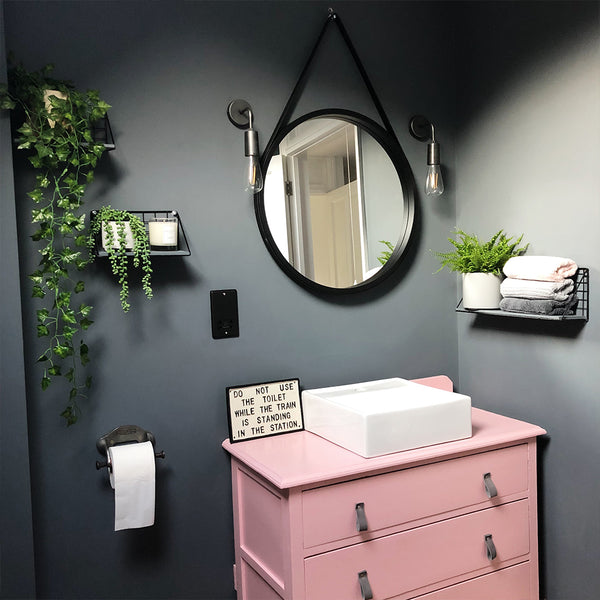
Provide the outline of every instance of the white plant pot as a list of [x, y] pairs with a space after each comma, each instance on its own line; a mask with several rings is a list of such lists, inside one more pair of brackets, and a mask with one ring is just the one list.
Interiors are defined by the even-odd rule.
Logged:
[[[102, 245], [105, 251], [108, 251], [108, 247], [109, 243], [107, 237], [106, 225], [110, 226], [113, 232], [113, 236], [114, 240], [113, 244], [113, 248], [119, 248], [120, 246], [118, 239], [119, 235], [117, 227], [118, 223], [114, 221], [109, 221], [108, 224], [102, 222]], [[125, 247], [129, 250], [133, 249], [134, 246], [134, 242], [130, 224], [124, 221], [126, 242]]]
[[465, 273], [463, 276], [463, 307], [466, 309], [498, 309], [500, 304], [501, 296], [500, 289], [501, 277], [492, 273]]

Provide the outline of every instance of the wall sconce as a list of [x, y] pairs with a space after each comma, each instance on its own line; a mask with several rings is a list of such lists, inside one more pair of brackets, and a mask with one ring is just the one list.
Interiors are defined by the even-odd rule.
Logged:
[[253, 128], [253, 113], [251, 107], [247, 101], [238, 99], [230, 103], [227, 109], [227, 112], [230, 122], [238, 128], [245, 130], [244, 136], [245, 140], [245, 156], [248, 157], [248, 161], [245, 172], [245, 191], [251, 190], [254, 193], [260, 192], [263, 188], [263, 177], [260, 165], [258, 134]]
[[425, 191], [427, 195], [434, 196], [440, 196], [444, 191], [444, 186], [440, 164], [440, 151], [439, 144], [435, 139], [435, 132], [433, 124], [424, 116], [418, 115], [411, 118], [409, 128], [411, 135], [420, 141], [429, 141], [427, 149], [427, 170], [425, 186]]

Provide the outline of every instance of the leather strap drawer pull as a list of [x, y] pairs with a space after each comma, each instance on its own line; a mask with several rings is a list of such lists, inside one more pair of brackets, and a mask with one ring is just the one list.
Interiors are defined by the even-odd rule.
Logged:
[[491, 477], [491, 473], [485, 473], [483, 476], [483, 480], [486, 493], [487, 497], [491, 499], [492, 498], [498, 495], [497, 489]]
[[372, 600], [373, 596], [370, 584], [368, 580], [367, 571], [362, 571], [358, 573], [359, 584], [361, 590], [362, 600]]
[[364, 503], [360, 502], [362, 503], [357, 503], [355, 508], [356, 512], [356, 528], [358, 532], [366, 531], [368, 528], [367, 520], [364, 505]]
[[491, 561], [495, 559], [497, 555], [496, 549], [492, 538], [492, 534], [486, 534], [484, 537], [486, 548], [487, 558]]

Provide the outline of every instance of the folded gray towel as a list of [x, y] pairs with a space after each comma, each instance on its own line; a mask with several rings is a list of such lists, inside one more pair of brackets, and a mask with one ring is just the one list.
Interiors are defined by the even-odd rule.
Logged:
[[544, 315], [557, 315], [572, 314], [574, 308], [577, 303], [577, 297], [574, 293], [567, 300], [561, 301], [542, 299], [504, 298], [500, 302], [500, 309], [505, 311]]

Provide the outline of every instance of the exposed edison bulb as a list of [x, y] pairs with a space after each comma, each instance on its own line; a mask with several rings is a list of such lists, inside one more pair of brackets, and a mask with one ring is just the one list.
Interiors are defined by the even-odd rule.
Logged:
[[425, 184], [425, 191], [426, 195], [435, 196], [441, 195], [444, 191], [444, 185], [442, 177], [440, 165], [434, 165], [428, 165]]
[[250, 128], [245, 131], [245, 155], [248, 157], [245, 176], [245, 187], [246, 191], [251, 191], [257, 193], [263, 189], [263, 177], [260, 163], [258, 147], [258, 134], [252, 127], [250, 118]]
[[431, 196], [440, 196], [444, 191], [444, 185], [440, 165], [440, 158], [439, 143], [433, 141], [428, 145], [427, 158], [427, 169], [425, 185], [425, 194]]
[[262, 172], [260, 165], [259, 156], [249, 156], [246, 168], [245, 181], [246, 184], [245, 191], [249, 191], [256, 193], [262, 190], [264, 184]]

